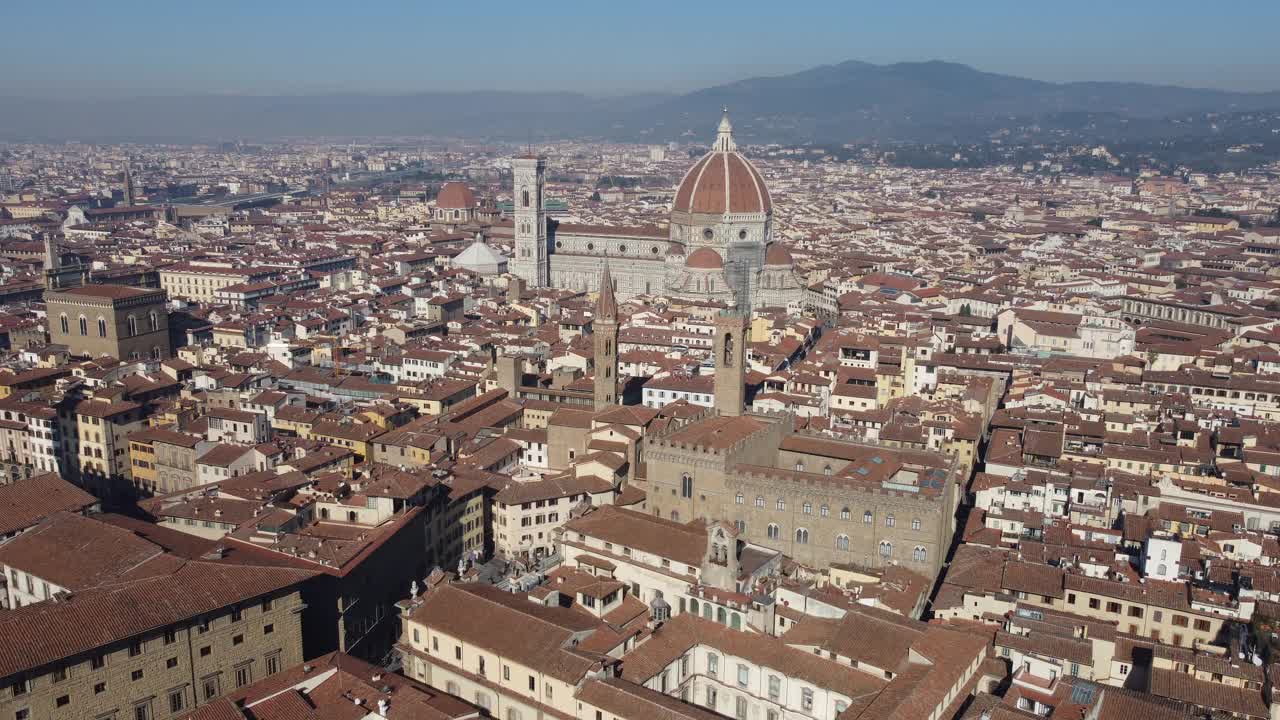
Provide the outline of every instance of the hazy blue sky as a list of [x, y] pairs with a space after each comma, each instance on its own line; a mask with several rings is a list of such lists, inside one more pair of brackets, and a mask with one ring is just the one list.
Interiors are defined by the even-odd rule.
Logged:
[[99, 89], [150, 92], [246, 93], [495, 89], [574, 90], [586, 92], [683, 91], [754, 75], [777, 74], [850, 59], [878, 62], [937, 59], [968, 63], [980, 69], [1048, 80], [1130, 80], [1247, 90], [1280, 89], [1280, 0], [1230, 0], [1221, 4], [1175, 0], [1073, 0], [1066, 2], [983, 0], [845, 0], [776, 2], [682, 0], [567, 2], [323, 0], [207, 0], [203, 2], [25, 0], [6, 3], [0, 57], [0, 91], [55, 93]]

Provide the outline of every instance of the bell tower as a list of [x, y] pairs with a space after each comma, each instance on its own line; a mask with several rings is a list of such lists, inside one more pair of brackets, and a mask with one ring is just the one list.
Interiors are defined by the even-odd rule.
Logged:
[[79, 287], [89, 284], [90, 272], [90, 266], [79, 262], [73, 265], [62, 265], [62, 252], [59, 240], [52, 232], [45, 232], [42, 239], [44, 248], [45, 286], [46, 291], [53, 291]]
[[718, 314], [714, 321], [715, 334], [714, 347], [715, 363], [714, 388], [714, 405], [721, 416], [738, 416], [743, 414], [745, 402], [745, 344], [747, 340], [748, 318], [732, 308]]
[[528, 287], [546, 287], [550, 285], [548, 250], [548, 231], [544, 202], [546, 159], [531, 154], [514, 159], [513, 164], [513, 187], [515, 254], [511, 264], [513, 274], [523, 279]]
[[598, 412], [617, 404], [617, 379], [618, 356], [617, 342], [619, 334], [618, 309], [608, 263], [606, 262], [601, 278], [599, 291], [593, 320], [594, 364], [594, 409]]
[[123, 182], [123, 203], [125, 207], [131, 207], [134, 205], [133, 186], [133, 181], [130, 161], [126, 160]]

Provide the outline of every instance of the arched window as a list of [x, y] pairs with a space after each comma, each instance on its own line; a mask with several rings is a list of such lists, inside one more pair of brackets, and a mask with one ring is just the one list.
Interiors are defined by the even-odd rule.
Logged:
[[670, 514], [671, 520], [675, 521], [679, 521], [680, 517], [678, 511], [672, 510]]
[[765, 505], [765, 498], [762, 496], [757, 496], [755, 500], [755, 506], [762, 509]]
[[88, 336], [88, 331], [87, 318], [82, 315], [79, 318], [79, 330], [81, 336]]
[[734, 523], [735, 527], [739, 533], [745, 533], [747, 526], [746, 521], [742, 520], [735, 520]]
[[802, 513], [808, 515], [812, 514], [812, 506], [810, 502], [805, 502], [802, 506]]
[[137, 320], [135, 316], [129, 315], [127, 318], [127, 335], [130, 337], [137, 335], [138, 331]]
[[60, 316], [60, 328], [63, 335], [69, 334], [69, 321], [68, 317], [65, 313]]
[[809, 538], [809, 533], [807, 529], [803, 528], [798, 528], [795, 533], [795, 540], [797, 544], [808, 544]]
[[151, 331], [157, 331], [160, 329], [159, 324], [159, 317], [156, 312], [152, 311], [149, 315], [149, 323]]
[[882, 541], [879, 545], [879, 554], [884, 558], [890, 558], [892, 555], [892, 544], [887, 541]]
[[530, 192], [526, 189], [522, 191], [522, 207], [530, 207]]
[[779, 497], [776, 502], [776, 510], [781, 511], [785, 511], [785, 500]]
[[829, 464], [824, 467], [824, 472], [823, 470], [825, 476], [829, 476], [833, 475], [833, 467]]
[[799, 472], [803, 472], [805, 468], [804, 461], [797, 461], [794, 467], [795, 471]]
[[100, 316], [97, 321], [97, 325], [98, 333], [99, 337], [105, 338], [107, 334], [106, 320]]
[[871, 511], [867, 510], [868, 511], [864, 511], [863, 520], [864, 524], [871, 524], [873, 521], [873, 515]]
[[158, 360], [162, 359], [162, 349], [158, 346], [154, 346], [152, 349], [152, 360]]
[[745, 497], [743, 493], [740, 492], [735, 495], [735, 504], [741, 505], [745, 503]]
[[922, 521], [918, 518], [913, 518], [911, 522], [911, 530], [920, 530], [922, 526]]
[[735, 630], [741, 630], [741, 617], [739, 613], [732, 613], [731, 618], [730, 627]]
[[849, 539], [847, 535], [840, 534], [836, 538], [835, 546], [837, 550], [844, 551], [849, 551]]
[[840, 512], [840, 520], [849, 520], [851, 516], [850, 508], [846, 507], [843, 507]]
[[1163, 563], [1158, 565], [1157, 572], [1160, 575], [1165, 575], [1167, 572], [1167, 565]]
[[728, 614], [725, 608], [719, 606], [716, 610], [716, 621], [723, 625], [728, 625]]
[[896, 520], [892, 512], [885, 517], [885, 523], [886, 527], [894, 527], [896, 523]]
[[824, 517], [824, 518], [829, 516], [829, 508], [826, 504], [820, 505], [819, 511], [820, 517]]
[[711, 604], [704, 603], [702, 616], [706, 619], [710, 620], [713, 616], [713, 608]]
[[695, 616], [699, 614], [699, 604], [698, 600], [691, 598], [690, 601], [690, 609], [691, 613]]
[[767, 526], [767, 535], [768, 539], [775, 540], [780, 539], [780, 529], [778, 525], [772, 523]]
[[917, 562], [925, 562], [927, 557], [927, 551], [925, 547], [921, 546], [916, 546], [913, 550], [913, 560]]
[[690, 474], [686, 473], [682, 475], [681, 482], [681, 496], [685, 498], [692, 498], [693, 494], [693, 480]]

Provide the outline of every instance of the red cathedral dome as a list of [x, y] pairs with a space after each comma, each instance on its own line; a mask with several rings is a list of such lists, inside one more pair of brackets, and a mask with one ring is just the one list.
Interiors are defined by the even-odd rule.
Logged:
[[696, 250], [687, 256], [685, 263], [686, 268], [695, 269], [720, 269], [724, 266], [721, 256], [713, 249], [704, 247]]
[[766, 251], [765, 262], [765, 266], [789, 266], [794, 264], [794, 260], [788, 249], [780, 243], [774, 242], [769, 245]]
[[715, 145], [711, 151], [697, 162], [686, 174], [680, 184], [672, 207], [672, 211], [705, 214], [746, 213], [765, 213], [771, 210], [771, 199], [762, 177], [753, 165], [737, 151], [732, 135], [732, 128], [726, 115], [721, 120]]
[[448, 182], [442, 186], [437, 197], [437, 207], [444, 209], [470, 209], [476, 207], [476, 201], [474, 193], [467, 185], [461, 182]]

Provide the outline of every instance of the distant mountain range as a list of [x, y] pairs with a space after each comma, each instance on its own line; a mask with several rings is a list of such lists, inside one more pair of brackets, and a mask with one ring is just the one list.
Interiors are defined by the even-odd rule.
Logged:
[[492, 91], [395, 95], [350, 93], [297, 96], [176, 96], [99, 99], [0, 97], [0, 140], [215, 140], [331, 136], [438, 136], [520, 141], [580, 137], [638, 141], [691, 140], [708, 143], [722, 105], [729, 107], [739, 134], [748, 142], [823, 142], [893, 141], [946, 142], [974, 139], [1004, 127], [1041, 123], [1056, 128], [1124, 127], [1137, 134], [1178, 131], [1176, 116], [1210, 112], [1233, 113], [1280, 109], [1280, 92], [1249, 93], [1120, 82], [1053, 83], [979, 71], [966, 65], [937, 61], [880, 65], [851, 61], [781, 76], [752, 78], [676, 96], [653, 94], [598, 99], [577, 93], [529, 93]]

